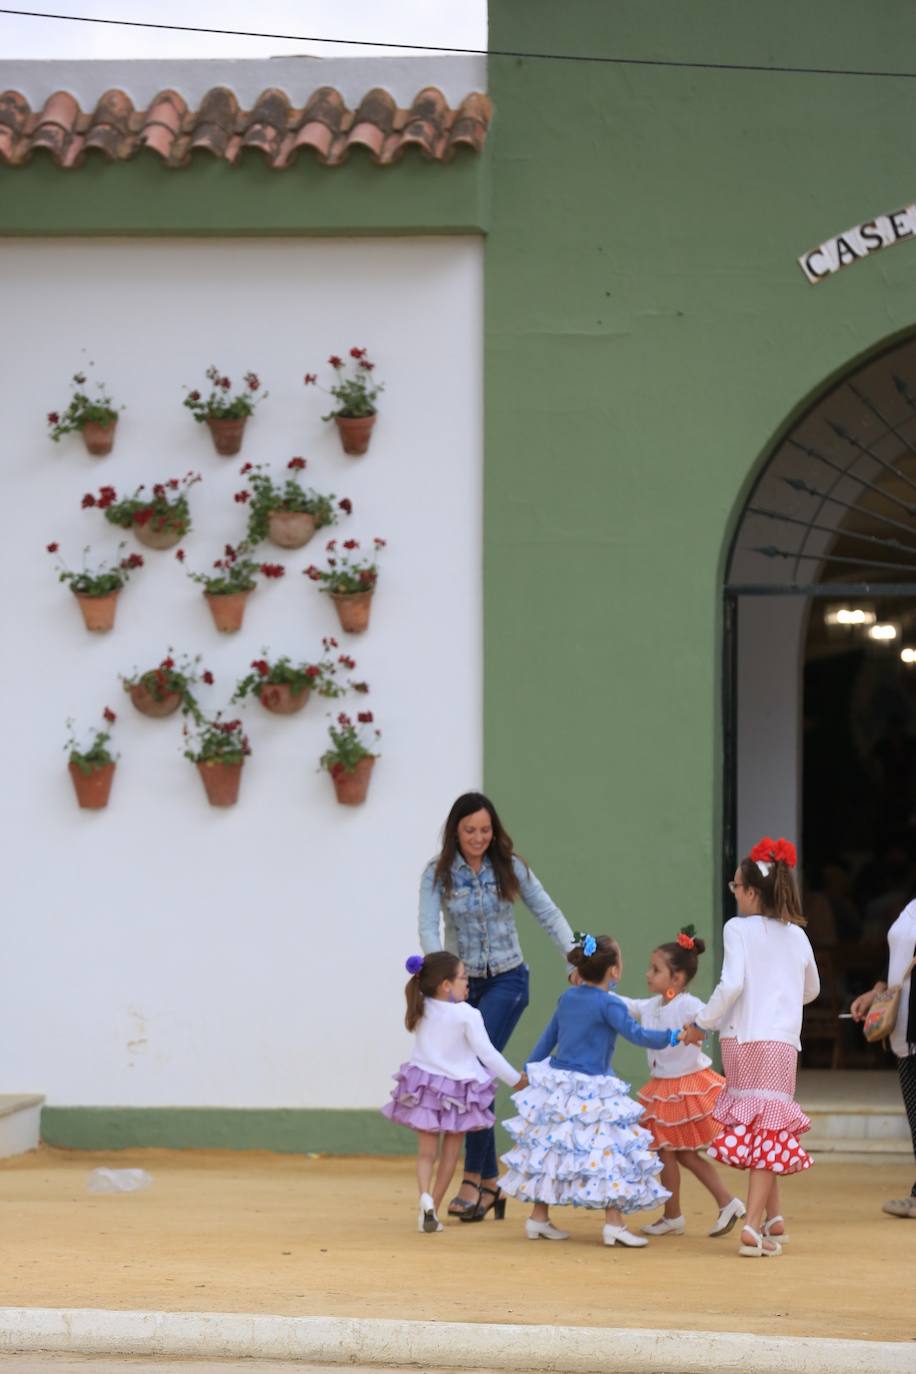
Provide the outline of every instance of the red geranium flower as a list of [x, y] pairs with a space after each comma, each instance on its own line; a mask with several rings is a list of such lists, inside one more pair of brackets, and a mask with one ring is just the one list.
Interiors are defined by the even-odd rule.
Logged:
[[344, 511], [348, 515], [352, 513], [352, 501], [348, 498], [342, 498], [338, 504], [340, 509]]
[[374, 718], [373, 713], [368, 711], [358, 713], [357, 719], [360, 723], [367, 724], [373, 723]]
[[371, 372], [374, 368], [375, 365], [367, 359], [361, 359], [358, 365], [361, 369], [367, 372]]
[[310, 374], [306, 373], [304, 377], [304, 384], [305, 386], [317, 384], [317, 374]]
[[319, 676], [321, 671], [320, 668], [314, 665], [309, 665], [305, 671], [307, 676], [314, 679]]
[[212, 685], [214, 681], [214, 676], [210, 670], [205, 670], [201, 675], [201, 680], [208, 685]]
[[331, 355], [328, 360], [329, 364], [336, 369], [343, 367], [343, 361], [338, 355]]
[[260, 572], [266, 577], [270, 579], [278, 579], [284, 576], [285, 572], [285, 566], [278, 564], [265, 563], [260, 565]]
[[250, 461], [243, 464], [240, 470], [240, 474], [244, 475], [253, 469], [253, 465]]
[[343, 666], [349, 670], [355, 669], [356, 665], [356, 661], [351, 657], [342, 653], [337, 660]]
[[265, 676], [269, 675], [270, 670], [268, 662], [263, 659], [252, 661], [251, 665], [261, 676]]
[[134, 523], [141, 526], [145, 526], [153, 517], [155, 508], [149, 507], [135, 511], [133, 517]]
[[81, 507], [84, 509], [94, 507], [96, 504], [96, 498], [90, 493], [88, 493], [83, 496], [81, 503]]
[[54, 425], [58, 425], [60, 418], [59, 413], [53, 411], [48, 414], [47, 419], [49, 424]]
[[306, 576], [315, 581], [321, 580], [321, 573], [314, 565], [310, 565], [307, 569], [304, 570]]
[[290, 470], [303, 470], [306, 466], [306, 460], [301, 457], [293, 457], [287, 465]]
[[349, 716], [345, 713], [341, 712], [337, 718], [338, 724], [345, 728], [352, 726], [352, 722]]
[[351, 538], [343, 543], [343, 548], [347, 550], [351, 550], [359, 548], [359, 542], [356, 540]]
[[351, 689], [356, 692], [363, 694], [367, 694], [369, 691], [369, 684], [366, 682], [351, 682]]
[[234, 494], [234, 501], [237, 503], [247, 503], [250, 499], [250, 492], [243, 490]]
[[364, 348], [352, 347], [350, 350], [350, 356], [355, 359], [362, 359], [368, 351]]
[[103, 711], [103, 717], [105, 721], [111, 724], [116, 723], [116, 713], [106, 706]]
[[56, 542], [51, 542], [46, 547], [48, 552], [53, 554], [57, 552], [59, 548], [59, 544]]
[[186, 555], [184, 549], [177, 549], [175, 556], [178, 561], [184, 563]]
[[161, 663], [161, 668], [168, 671], [174, 668], [174, 661], [172, 657], [168, 656]]

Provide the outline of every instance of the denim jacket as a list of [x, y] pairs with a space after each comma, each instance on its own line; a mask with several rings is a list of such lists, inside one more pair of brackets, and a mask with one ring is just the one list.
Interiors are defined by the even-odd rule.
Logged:
[[[452, 863], [452, 893], [446, 901], [434, 879], [435, 859], [428, 864], [421, 878], [419, 908], [419, 937], [424, 954], [446, 948], [460, 957], [469, 976], [479, 977], [506, 972], [522, 964], [523, 957], [518, 937], [512, 902], [501, 899], [490, 859], [485, 855], [479, 874], [475, 874], [459, 852]], [[541, 926], [564, 952], [573, 945], [572, 931], [565, 918], [533, 873], [522, 860], [514, 855], [513, 866], [519, 881], [521, 899]], [[444, 918], [444, 939], [440, 934], [440, 913]]]

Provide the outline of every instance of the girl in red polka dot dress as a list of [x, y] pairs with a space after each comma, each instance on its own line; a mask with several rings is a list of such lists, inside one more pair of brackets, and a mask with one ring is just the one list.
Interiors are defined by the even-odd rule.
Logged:
[[820, 986], [814, 955], [803, 929], [805, 923], [793, 871], [796, 863], [795, 847], [784, 839], [775, 841], [766, 837], [740, 862], [731, 885], [739, 913], [724, 926], [724, 958], [720, 982], [684, 1038], [696, 1044], [706, 1029], [718, 1028], [726, 1083], [713, 1111], [721, 1129], [707, 1151], [711, 1158], [749, 1172], [747, 1213], [738, 1254], [753, 1257], [777, 1256], [788, 1239], [780, 1209], [778, 1178], [809, 1169], [812, 1161], [798, 1139], [811, 1124], [794, 1099], [803, 1006], [817, 998]]

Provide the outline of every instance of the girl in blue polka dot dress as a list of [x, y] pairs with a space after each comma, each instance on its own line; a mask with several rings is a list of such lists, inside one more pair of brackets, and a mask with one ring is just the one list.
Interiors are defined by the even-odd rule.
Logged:
[[504, 1123], [515, 1144], [503, 1158], [509, 1172], [500, 1180], [503, 1191], [535, 1205], [525, 1227], [529, 1239], [565, 1240], [569, 1235], [552, 1225], [549, 1216], [550, 1203], [605, 1210], [604, 1244], [641, 1247], [649, 1243], [626, 1228], [622, 1215], [656, 1206], [670, 1195], [657, 1180], [662, 1166], [648, 1131], [638, 1125], [643, 1108], [629, 1096], [629, 1086], [614, 1075], [612, 1061], [617, 1034], [644, 1048], [660, 1049], [679, 1043], [682, 1030], [649, 1030], [632, 1020], [620, 998], [608, 994], [620, 978], [623, 964], [618, 944], [608, 936], [579, 935], [567, 956], [580, 981], [561, 995], [554, 1015], [532, 1051], [527, 1067], [529, 1086], [512, 1096], [519, 1114]]

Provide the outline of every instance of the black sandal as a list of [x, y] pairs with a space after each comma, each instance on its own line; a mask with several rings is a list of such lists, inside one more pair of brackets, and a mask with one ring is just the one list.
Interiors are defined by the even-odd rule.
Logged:
[[505, 1219], [506, 1205], [506, 1196], [498, 1186], [494, 1189], [486, 1185], [480, 1185], [479, 1191], [480, 1195], [488, 1193], [493, 1200], [485, 1203], [480, 1199], [470, 1212], [462, 1212], [459, 1219], [463, 1222], [482, 1222], [489, 1211], [493, 1210], [494, 1220], [499, 1221]]
[[481, 1186], [472, 1180], [464, 1178], [461, 1185], [477, 1188], [478, 1196], [476, 1200], [471, 1201], [464, 1199], [457, 1195], [448, 1203], [447, 1215], [456, 1216], [463, 1220], [469, 1219], [468, 1213], [476, 1211], [480, 1205], [480, 1198]]

